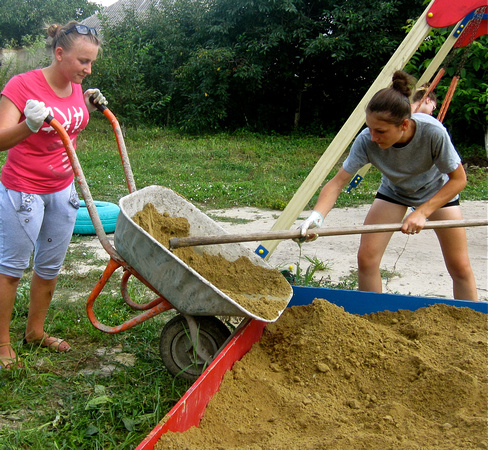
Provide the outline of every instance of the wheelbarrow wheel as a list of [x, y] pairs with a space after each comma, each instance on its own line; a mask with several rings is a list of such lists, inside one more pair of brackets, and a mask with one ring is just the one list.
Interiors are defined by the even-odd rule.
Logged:
[[201, 349], [211, 356], [210, 360], [205, 361], [197, 355], [192, 343], [188, 323], [184, 316], [178, 315], [165, 324], [160, 337], [160, 355], [163, 363], [171, 374], [188, 380], [195, 381], [206, 368], [216, 355], [216, 353], [225, 342], [232, 332], [218, 319], [212, 316], [193, 316], [197, 324], [198, 332], [198, 343]]

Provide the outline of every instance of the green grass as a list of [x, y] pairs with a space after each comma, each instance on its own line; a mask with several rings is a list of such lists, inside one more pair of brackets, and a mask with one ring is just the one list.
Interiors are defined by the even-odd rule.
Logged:
[[[202, 209], [247, 206], [283, 210], [329, 145], [333, 137], [263, 135], [245, 132], [226, 133], [202, 136], [188, 136], [163, 129], [129, 129], [124, 137], [137, 188], [153, 185], [165, 186], [182, 195]], [[116, 202], [128, 192], [112, 128], [104, 118], [93, 117], [87, 129], [79, 138], [78, 155], [94, 199]], [[358, 186], [349, 193], [344, 192], [338, 199], [337, 207], [351, 207], [372, 202], [382, 175], [373, 167]], [[488, 198], [487, 168], [469, 168], [468, 173], [468, 185], [463, 194], [464, 200], [479, 200]], [[329, 180], [341, 165], [344, 155], [328, 177]], [[307, 205], [312, 208], [318, 195], [318, 190]], [[471, 155], [474, 151], [471, 146], [467, 151]], [[478, 153], [482, 153], [481, 146]]]
[[[201, 207], [224, 208], [235, 206], [254, 206], [264, 208], [283, 209], [296, 190], [325, 149], [331, 140], [312, 137], [297, 137], [267, 136], [244, 133], [230, 135], [226, 134], [198, 137], [190, 137], [163, 130], [132, 130], [124, 137], [138, 188], [154, 184], [168, 187], [184, 196]], [[117, 148], [113, 135], [104, 122], [94, 121], [92, 130], [80, 138], [78, 155], [95, 198], [113, 201], [128, 193], [120, 161], [116, 158]]]
[[[165, 186], [182, 195], [202, 209], [247, 206], [283, 210], [327, 148], [333, 136], [324, 137], [297, 135], [288, 136], [255, 134], [244, 131], [201, 136], [189, 136], [159, 128], [145, 129], [126, 129], [125, 140], [137, 188], [153, 185]], [[92, 118], [87, 128], [78, 138], [78, 156], [93, 197], [98, 200], [116, 202], [128, 192], [114, 134], [110, 125], [104, 117], [97, 113]], [[357, 188], [348, 193], [344, 192], [338, 199], [337, 207], [350, 207], [371, 202], [379, 185], [381, 176], [373, 167]], [[465, 200], [486, 200], [488, 192], [487, 169], [470, 167], [468, 171], [468, 185], [462, 194]], [[343, 156], [327, 179], [331, 178], [342, 163]], [[313, 207], [318, 194], [318, 190], [307, 205]], [[0, 165], [5, 161], [6, 152], [0, 152]], [[471, 155], [476, 151], [471, 147], [465, 150]], [[478, 154], [482, 153], [481, 145]]]
[[[123, 333], [107, 334], [95, 329], [87, 318], [83, 296], [73, 302], [73, 291], [91, 290], [96, 280], [93, 269], [86, 277], [63, 275], [46, 322], [46, 332], [56, 336], [61, 336], [71, 343], [73, 350], [64, 354], [52, 353], [38, 347], [21, 344], [28, 307], [28, 275], [21, 286], [15, 306], [11, 330], [14, 345], [24, 365], [25, 369], [8, 371], [0, 370], [0, 385], [4, 394], [0, 397], [0, 447], [8, 449], [71, 449], [76, 448], [131, 449], [136, 447], [190, 386], [189, 382], [173, 378], [161, 363], [158, 346], [161, 329], [174, 312], [163, 313]], [[95, 311], [99, 320], [109, 325], [118, 325], [133, 314], [113, 288], [119, 280], [115, 273], [110, 284], [97, 300]], [[135, 297], [147, 301], [135, 287], [130, 290]], [[130, 363], [123, 364], [128, 354]]]
[[[0, 447], [7, 449], [132, 449], [143, 439], [189, 387], [189, 382], [173, 378], [161, 363], [158, 347], [161, 329], [174, 312], [163, 313], [123, 333], [109, 334], [97, 330], [88, 320], [85, 308], [86, 298], [99, 278], [108, 258], [97, 256], [87, 244], [90, 239], [74, 236], [46, 323], [46, 331], [64, 338], [73, 346], [73, 351], [65, 354], [51, 353], [43, 349], [21, 345], [27, 315], [30, 271], [27, 271], [19, 289], [11, 327], [13, 342], [26, 367], [21, 371], [0, 371]], [[326, 149], [332, 137], [259, 135], [244, 132], [191, 137], [161, 129], [128, 129], [125, 138], [137, 187], [141, 188], [152, 184], [166, 186], [181, 194], [204, 210], [244, 206], [282, 210]], [[117, 203], [128, 192], [112, 129], [105, 119], [94, 117], [78, 141], [78, 154], [94, 199]], [[118, 291], [120, 276], [116, 271], [95, 304], [96, 317], [110, 326], [119, 324], [134, 314], [124, 303]], [[371, 170], [356, 190], [340, 195], [337, 207], [352, 206], [371, 202], [380, 181], [379, 172]], [[486, 168], [468, 168], [469, 183], [462, 197], [469, 200], [487, 199]], [[324, 269], [322, 261], [303, 261], [301, 276], [305, 283], [330, 286], [328, 278], [313, 281], [313, 273]], [[131, 282], [129, 287], [133, 300], [144, 303], [154, 298], [139, 282]], [[358, 285], [355, 273], [334, 287], [353, 289]], [[132, 366], [116, 356], [122, 354], [134, 359]], [[0, 165], [4, 162], [6, 151], [0, 154]], [[81, 273], [76, 270], [80, 264], [86, 266]], [[314, 195], [308, 207], [316, 201]]]

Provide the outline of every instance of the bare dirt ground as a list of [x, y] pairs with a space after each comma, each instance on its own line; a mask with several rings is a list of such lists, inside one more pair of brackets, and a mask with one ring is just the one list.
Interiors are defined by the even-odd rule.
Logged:
[[[384, 279], [383, 292], [432, 297], [452, 298], [452, 282], [445, 265], [434, 230], [424, 230], [418, 235], [408, 236], [398, 232], [394, 234], [382, 261], [381, 268], [391, 277]], [[360, 239], [359, 235], [321, 237], [313, 242], [303, 244], [301, 258], [299, 246], [291, 240], [282, 241], [272, 254], [268, 261], [271, 266], [283, 270], [292, 265], [295, 271], [298, 262], [304, 270], [309, 264], [305, 257], [315, 258], [327, 264], [327, 270], [317, 273], [316, 277], [330, 277], [331, 282], [336, 284], [357, 270], [356, 255]], [[231, 234], [247, 234], [270, 231], [282, 211], [266, 210], [250, 207], [223, 209], [205, 211], [208, 215]], [[488, 300], [488, 228], [484, 226], [467, 228], [468, 245], [471, 263], [475, 275], [480, 300]], [[356, 208], [333, 209], [326, 219], [324, 226], [336, 228], [362, 225], [370, 205], [364, 205]], [[488, 219], [488, 201], [467, 201], [462, 203], [464, 220]], [[99, 255], [101, 259], [108, 258], [106, 251], [102, 248], [97, 237], [93, 236], [92, 240], [83, 244]], [[304, 210], [291, 229], [296, 228], [308, 216], [309, 212]], [[77, 268], [78, 273], [93, 268], [88, 260], [86, 266], [82, 264]], [[257, 242], [243, 243], [254, 251], [260, 243]]]
[[[381, 268], [394, 275], [390, 279], [384, 279], [384, 292], [433, 297], [452, 298], [452, 282], [446, 268], [434, 230], [425, 230], [417, 235], [408, 236], [398, 232], [394, 234], [382, 261]], [[332, 282], [337, 283], [357, 270], [356, 255], [360, 239], [359, 235], [320, 237], [315, 241], [302, 245], [302, 257], [300, 261], [300, 247], [291, 240], [281, 242], [268, 260], [273, 267], [286, 268], [292, 264], [295, 268], [298, 261], [304, 270], [309, 264], [304, 257], [316, 258], [328, 264], [328, 269], [322, 272], [318, 272], [316, 276], [330, 276]], [[206, 213], [231, 234], [242, 234], [269, 231], [282, 212], [252, 208], [234, 208], [226, 210], [211, 210]], [[467, 228], [468, 243], [471, 262], [475, 276], [480, 300], [486, 300], [488, 296], [487, 276], [488, 272], [488, 239], [487, 226]], [[333, 209], [327, 217], [324, 226], [336, 228], [362, 225], [370, 205], [365, 205], [357, 208]], [[465, 220], [488, 219], [488, 201], [467, 201], [462, 203], [463, 214]], [[296, 228], [308, 215], [309, 211], [304, 211], [291, 229]], [[255, 250], [259, 243], [251, 242], [244, 244]], [[240, 219], [238, 224], [228, 219]]]

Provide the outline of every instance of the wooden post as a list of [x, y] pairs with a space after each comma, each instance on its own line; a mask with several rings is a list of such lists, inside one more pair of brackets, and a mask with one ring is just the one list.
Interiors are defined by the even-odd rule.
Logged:
[[453, 29], [451, 33], [436, 54], [425, 71], [419, 79], [417, 83], [417, 88], [430, 81], [433, 77], [437, 70], [441, 65], [452, 48], [457, 40], [458, 34], [455, 33], [459, 25], [459, 22]]
[[[410, 59], [431, 30], [426, 20], [427, 13], [434, 0], [432, 0], [409, 33], [390, 59], [351, 115], [340, 130], [297, 191], [273, 226], [271, 230], [288, 230], [305, 207], [356, 135], [363, 126], [365, 118], [365, 108], [372, 97], [377, 91], [390, 85], [393, 72], [402, 69]], [[270, 257], [271, 253], [275, 250], [280, 241], [269, 241], [265, 247], [268, 252], [266, 259]]]

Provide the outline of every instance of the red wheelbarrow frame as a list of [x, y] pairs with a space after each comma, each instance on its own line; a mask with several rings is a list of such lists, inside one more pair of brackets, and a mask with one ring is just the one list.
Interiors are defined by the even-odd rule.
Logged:
[[[69, 136], [63, 126], [53, 116], [48, 116], [45, 121], [58, 133], [66, 150], [76, 181], [79, 186], [99, 241], [110, 257], [107, 266], [87, 299], [86, 309], [89, 320], [97, 329], [107, 333], [118, 333], [129, 329], [163, 312], [175, 307], [165, 298], [131, 266], [120, 256], [107, 237], [73, 145]], [[121, 293], [124, 300], [133, 310], [145, 311], [117, 326], [109, 326], [101, 323], [96, 317], [94, 310], [94, 303], [111, 276], [121, 266], [124, 271], [121, 280]], [[129, 192], [133, 193], [136, 189], [134, 179], [120, 125], [114, 114], [105, 105], [97, 105], [97, 107], [110, 121], [114, 130]], [[130, 276], [134, 276], [146, 286], [159, 296], [146, 304], [137, 304], [130, 299], [127, 288], [127, 284]]]

